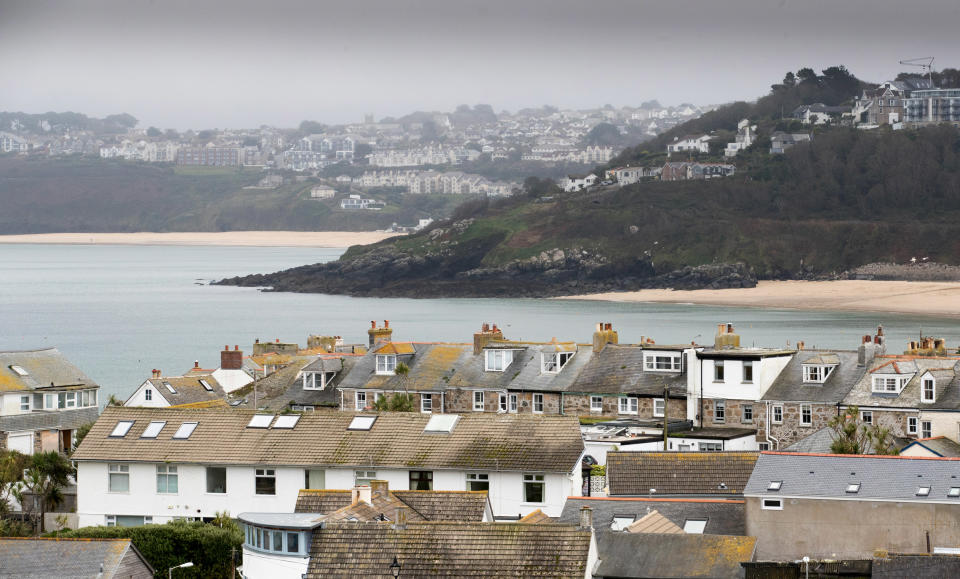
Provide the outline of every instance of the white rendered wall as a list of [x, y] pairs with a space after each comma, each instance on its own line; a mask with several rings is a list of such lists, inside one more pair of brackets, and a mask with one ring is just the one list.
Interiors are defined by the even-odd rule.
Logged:
[[[171, 405], [161, 394], [149, 381], [145, 381], [124, 403], [124, 406], [133, 407], [167, 407]], [[151, 400], [146, 400], [144, 392], [148, 389], [152, 391]]]
[[309, 561], [309, 557], [272, 555], [243, 547], [243, 576], [248, 579], [301, 579], [307, 571]]

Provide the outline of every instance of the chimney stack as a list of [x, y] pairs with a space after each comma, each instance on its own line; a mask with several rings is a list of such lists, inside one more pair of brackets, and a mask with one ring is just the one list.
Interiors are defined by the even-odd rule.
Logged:
[[195, 360], [194, 367], [195, 369], [199, 369], [199, 361], [197, 360]]
[[474, 345], [473, 350], [474, 355], [479, 355], [488, 344], [494, 341], [500, 341], [504, 340], [503, 334], [496, 324], [491, 325], [488, 323], [483, 323], [480, 331], [473, 335], [473, 341]]
[[740, 336], [734, 332], [733, 324], [727, 323], [725, 324], [718, 324], [718, 329], [715, 338], [715, 348], [717, 349], [740, 348]]
[[389, 326], [389, 320], [385, 320], [383, 328], [378, 328], [375, 321], [371, 321], [371, 328], [367, 330], [369, 341], [369, 346], [371, 348], [380, 342], [387, 342], [391, 341], [392, 331], [393, 331]]
[[352, 502], [357, 503], [358, 501], [370, 504], [372, 499], [371, 492], [371, 487], [368, 485], [357, 485], [352, 490]]
[[371, 496], [374, 497], [381, 497], [386, 498], [389, 492], [389, 485], [388, 481], [384, 480], [370, 480]]
[[800, 351], [804, 350], [805, 344], [805, 342], [803, 341], [797, 341], [797, 350]]
[[597, 323], [593, 338], [593, 350], [594, 354], [601, 352], [607, 344], [618, 344], [618, 333], [613, 330], [612, 323]]
[[399, 506], [396, 508], [395, 521], [393, 527], [396, 530], [406, 530], [407, 521], [408, 517], [407, 511], [409, 507], [403, 506]]
[[583, 506], [580, 510], [580, 524], [579, 526], [581, 530], [593, 530], [593, 517], [592, 508], [587, 506]]
[[238, 349], [238, 346], [235, 345], [233, 350], [230, 349], [228, 345], [225, 345], [221, 355], [220, 368], [224, 370], [238, 370], [242, 369], [243, 363], [243, 352]]

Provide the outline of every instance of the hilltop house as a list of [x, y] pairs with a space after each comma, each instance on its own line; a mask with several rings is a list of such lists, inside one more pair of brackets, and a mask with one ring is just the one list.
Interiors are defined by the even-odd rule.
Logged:
[[797, 144], [803, 142], [809, 142], [812, 136], [808, 133], [785, 133], [781, 131], [776, 131], [771, 136], [771, 141], [770, 154], [782, 154], [787, 150]]
[[95, 420], [98, 414], [99, 386], [69, 361], [55, 348], [38, 350], [0, 352], [0, 450], [14, 450], [28, 455], [40, 452], [54, 451], [65, 453], [72, 449], [78, 428]]
[[278, 415], [229, 409], [188, 409], [108, 407], [72, 456], [77, 465], [79, 526], [160, 523], [179, 517], [212, 518], [217, 511], [290, 513], [294, 510], [299, 488], [349, 489], [373, 479], [387, 480], [392, 488], [463, 491], [486, 484], [495, 516], [523, 515], [539, 509], [551, 516], [559, 515], [566, 497], [580, 492], [583, 445], [576, 417], [501, 415], [481, 413], [458, 415], [424, 415], [416, 413], [353, 414], [333, 411]]
[[568, 175], [559, 181], [558, 186], [566, 192], [571, 192], [583, 190], [596, 184], [598, 177], [593, 173], [586, 175]]
[[893, 125], [904, 121], [904, 109], [905, 99], [909, 97], [912, 91], [930, 89], [934, 88], [929, 80], [924, 78], [917, 78], [900, 81], [886, 81], [871, 89], [865, 89], [860, 97], [855, 100], [854, 109], [854, 118], [857, 123], [869, 125]]
[[847, 106], [827, 106], [821, 103], [816, 103], [809, 105], [802, 105], [796, 108], [791, 114], [792, 118], [799, 120], [805, 124], [821, 125], [838, 120], [843, 115], [851, 112], [851, 107]]
[[676, 162], [668, 162], [660, 169], [660, 180], [665, 181], [671, 181], [697, 179], [706, 179], [730, 176], [735, 173], [735, 166], [730, 164], [712, 163]]
[[727, 157], [734, 157], [741, 151], [751, 146], [756, 139], [757, 135], [757, 125], [750, 125], [749, 119], [743, 119], [738, 124], [738, 131], [734, 141], [727, 144], [724, 154]]
[[681, 138], [675, 138], [674, 142], [667, 145], [667, 156], [670, 157], [673, 153], [682, 152], [709, 153], [709, 143], [713, 137], [706, 135], [687, 135]]

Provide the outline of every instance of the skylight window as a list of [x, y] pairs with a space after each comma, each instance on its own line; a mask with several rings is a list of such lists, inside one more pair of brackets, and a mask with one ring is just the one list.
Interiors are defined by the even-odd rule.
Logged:
[[22, 377], [30, 375], [29, 374], [25, 369], [18, 365], [13, 365], [9, 366], [9, 368], [18, 375]]
[[251, 419], [248, 424], [248, 428], [268, 428], [273, 420], [275, 415], [269, 414], [255, 414]]
[[300, 418], [300, 415], [282, 415], [278, 416], [273, 426], [274, 429], [292, 429], [298, 422]]
[[459, 415], [451, 414], [433, 414], [424, 429], [424, 433], [451, 433], [459, 419]]
[[173, 436], [172, 439], [188, 439], [197, 427], [198, 423], [196, 422], [183, 422]]
[[686, 519], [683, 529], [685, 533], [692, 534], [703, 534], [707, 523], [707, 519]]
[[862, 484], [858, 482], [856, 483], [851, 483], [847, 485], [846, 490], [847, 493], [858, 493], [860, 489], [861, 485]]
[[955, 498], [960, 497], [960, 487], [951, 487], [948, 492], [948, 497]]
[[212, 386], [205, 380], [200, 378], [199, 382], [204, 389], [211, 392], [214, 390]]
[[141, 436], [141, 438], [156, 438], [164, 427], [166, 423], [165, 421], [151, 421], [148, 426], [144, 431]]
[[769, 491], [779, 491], [781, 488], [783, 481], [770, 481], [768, 488]]
[[916, 492], [916, 496], [929, 496], [931, 486], [919, 486]]
[[109, 436], [112, 437], [124, 437], [128, 432], [134, 423], [134, 421], [119, 421]]
[[165, 388], [171, 393], [173, 394], [177, 394], [177, 392], [173, 386], [172, 385], [172, 384], [167, 381], [163, 381], [162, 383]]
[[375, 416], [355, 416], [346, 430], [358, 430], [369, 431], [372, 427], [377, 417]]

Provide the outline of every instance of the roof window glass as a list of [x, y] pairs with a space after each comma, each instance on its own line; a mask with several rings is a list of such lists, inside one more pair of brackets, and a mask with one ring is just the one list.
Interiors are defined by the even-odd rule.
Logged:
[[205, 380], [200, 378], [199, 382], [204, 389], [211, 392], [213, 391], [213, 387]]
[[174, 388], [171, 383], [167, 381], [163, 381], [162, 383], [165, 388], [171, 393], [173, 394], [177, 394], [177, 392]]
[[773, 491], [778, 491], [781, 489], [782, 483], [784, 481], [770, 481], [769, 485], [768, 486], [768, 490]]
[[269, 414], [255, 414], [249, 422], [247, 426], [250, 428], [268, 428], [273, 420], [275, 415]]
[[459, 415], [451, 414], [433, 414], [428, 421], [428, 422], [424, 429], [424, 432], [429, 433], [451, 433], [459, 419]]
[[928, 496], [930, 492], [930, 486], [920, 486], [917, 488], [916, 495], [919, 496]]
[[948, 497], [954, 498], [956, 497], [960, 497], [960, 487], [951, 487], [948, 492]]
[[141, 438], [156, 438], [164, 427], [166, 423], [165, 421], [151, 421], [148, 426], [144, 431], [141, 436]]
[[9, 368], [18, 375], [22, 377], [30, 375], [29, 374], [25, 369], [18, 365], [13, 365], [9, 366]]
[[346, 430], [365, 430], [367, 431], [371, 429], [377, 417], [375, 416], [355, 416]]
[[861, 485], [862, 484], [858, 482], [856, 483], [851, 483], [847, 485], [846, 490], [847, 493], [858, 493], [860, 489]]
[[188, 439], [194, 431], [198, 424], [197, 422], [183, 422], [174, 434], [172, 438], [175, 439]]
[[109, 436], [112, 437], [124, 437], [128, 432], [134, 423], [134, 421], [119, 421]]
[[272, 428], [279, 429], [292, 429], [298, 422], [301, 415], [284, 415], [278, 416]]

